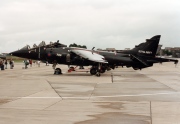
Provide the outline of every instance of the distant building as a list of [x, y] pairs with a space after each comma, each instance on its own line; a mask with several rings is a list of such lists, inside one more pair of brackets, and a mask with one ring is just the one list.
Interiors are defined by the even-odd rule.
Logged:
[[7, 59], [5, 58], [7, 57], [2, 54], [0, 54], [0, 60], [5, 59]]
[[159, 55], [165, 56], [169, 56], [176, 57], [180, 58], [180, 47], [173, 47], [175, 48], [171, 47], [164, 47], [166, 48], [161, 50], [161, 54]]
[[171, 49], [172, 55], [174, 57], [178, 57], [179, 59], [180, 55], [180, 47], [175, 47]]
[[162, 49], [162, 45], [158, 45], [158, 49], [157, 50], [156, 55], [161, 55], [162, 54], [161, 47]]
[[179, 52], [180, 48], [180, 47], [175, 47], [170, 50], [178, 50]]
[[173, 47], [165, 47], [164, 51], [165, 50], [168, 50], [170, 53], [172, 48]]
[[9, 54], [7, 53], [2, 53], [3, 56], [9, 56]]

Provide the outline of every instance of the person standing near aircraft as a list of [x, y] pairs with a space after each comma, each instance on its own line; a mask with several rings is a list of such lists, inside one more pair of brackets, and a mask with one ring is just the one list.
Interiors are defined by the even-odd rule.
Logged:
[[48, 64], [48, 61], [46, 61], [46, 66], [50, 66]]
[[10, 69], [13, 69], [13, 62], [11, 58], [9, 62], [10, 66]]
[[39, 60], [37, 61], [38, 67], [40, 67], [40, 61]]
[[0, 66], [1, 70], [4, 70], [4, 62], [3, 61], [5, 60], [0, 60]]
[[6, 58], [5, 63], [5, 69], [7, 69], [7, 65], [8, 63]]
[[24, 62], [25, 68], [25, 69], [29, 68], [27, 67], [29, 64], [29, 62], [27, 60], [22, 61]]
[[32, 60], [30, 58], [29, 62], [31, 68], [32, 66]]
[[55, 59], [53, 62], [52, 68], [55, 70], [57, 63], [57, 61]]
[[14, 61], [12, 59], [12, 68], [14, 68]]

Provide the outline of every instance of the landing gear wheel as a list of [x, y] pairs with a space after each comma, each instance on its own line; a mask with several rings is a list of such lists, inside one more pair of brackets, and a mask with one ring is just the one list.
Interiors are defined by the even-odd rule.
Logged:
[[91, 68], [90, 71], [91, 75], [95, 75], [97, 73], [97, 69], [95, 68]]
[[106, 69], [105, 68], [101, 68], [100, 73], [105, 73]]
[[56, 75], [62, 74], [62, 72], [60, 68], [56, 68], [54, 72], [55, 76]]

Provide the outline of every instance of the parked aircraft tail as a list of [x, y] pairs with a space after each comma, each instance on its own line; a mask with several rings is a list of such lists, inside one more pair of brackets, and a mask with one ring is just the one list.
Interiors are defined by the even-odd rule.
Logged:
[[140, 45], [134, 46], [136, 47], [131, 50], [134, 51], [138, 54], [136, 55], [145, 56], [155, 57], [157, 50], [161, 35], [157, 35], [155, 36], [150, 39], [146, 39], [146, 42], [144, 43], [138, 44]]

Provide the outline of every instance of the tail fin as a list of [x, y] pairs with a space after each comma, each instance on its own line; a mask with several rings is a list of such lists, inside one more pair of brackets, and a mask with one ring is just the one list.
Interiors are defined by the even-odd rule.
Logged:
[[161, 35], [157, 35], [155, 36], [150, 39], [146, 39], [146, 42], [144, 43], [142, 43], [137, 46], [134, 46], [136, 47], [131, 50], [135, 52], [139, 55], [146, 56], [150, 56], [154, 57], [156, 54], [157, 50]]

